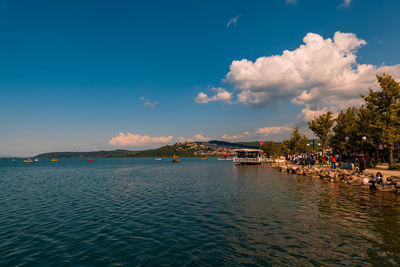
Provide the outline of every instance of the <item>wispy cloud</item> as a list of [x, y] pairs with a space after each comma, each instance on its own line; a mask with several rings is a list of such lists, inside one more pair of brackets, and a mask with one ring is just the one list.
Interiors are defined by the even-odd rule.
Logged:
[[297, 0], [285, 0], [285, 3], [291, 5], [297, 5], [298, 1], [297, 3]]
[[340, 7], [338, 8], [342, 8], [342, 7], [346, 8], [350, 6], [351, 2], [351, 0], [344, 0], [342, 4], [338, 6]]
[[229, 28], [231, 25], [234, 26], [237, 24], [238, 20], [241, 15], [240, 13], [239, 15], [237, 15], [229, 20], [226, 25], [226, 28]]
[[151, 99], [147, 98], [146, 98], [142, 96], [142, 97], [139, 98], [139, 99], [143, 104], [144, 105], [151, 108], [155, 107], [157, 105], [157, 101], [152, 101]]

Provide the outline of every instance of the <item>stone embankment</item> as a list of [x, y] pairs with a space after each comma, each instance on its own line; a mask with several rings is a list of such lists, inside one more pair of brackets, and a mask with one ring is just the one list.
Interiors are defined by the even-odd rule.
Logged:
[[[283, 173], [302, 175], [307, 176], [313, 178], [323, 179], [329, 182], [341, 183], [345, 183], [356, 186], [360, 186], [366, 188], [370, 188], [374, 179], [374, 174], [357, 174], [354, 170], [336, 169], [335, 170], [324, 167], [310, 166], [312, 167], [304, 167], [299, 165], [284, 163], [270, 163], [269, 165]], [[400, 177], [392, 176], [384, 177], [384, 185], [376, 185], [376, 190], [381, 191], [400, 193]]]

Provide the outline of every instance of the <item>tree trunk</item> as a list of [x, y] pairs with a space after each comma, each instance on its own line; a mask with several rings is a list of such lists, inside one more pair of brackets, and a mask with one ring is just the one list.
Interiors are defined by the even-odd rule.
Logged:
[[391, 169], [393, 161], [393, 154], [394, 146], [392, 143], [389, 148], [389, 169]]

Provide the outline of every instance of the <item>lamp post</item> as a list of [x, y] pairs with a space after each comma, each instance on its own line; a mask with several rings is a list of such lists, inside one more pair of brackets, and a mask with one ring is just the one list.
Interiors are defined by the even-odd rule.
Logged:
[[[366, 138], [368, 137], [364, 136], [360, 139], [362, 139], [362, 141], [365, 141], [368, 139]], [[362, 144], [362, 146], [363, 148], [364, 142]], [[360, 151], [363, 153], [364, 153], [364, 151]], [[364, 149], [362, 149], [362, 150], [363, 150]]]

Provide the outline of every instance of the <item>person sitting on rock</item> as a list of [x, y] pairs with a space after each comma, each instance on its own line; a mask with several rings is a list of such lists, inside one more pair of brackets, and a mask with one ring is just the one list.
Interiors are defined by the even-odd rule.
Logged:
[[383, 184], [383, 177], [381, 173], [379, 172], [378, 171], [374, 180], [375, 183], [378, 184]]
[[378, 171], [374, 179], [374, 180], [371, 181], [372, 185], [371, 184], [371, 188], [376, 189], [376, 184], [381, 184], [383, 187], [383, 177], [381, 173], [379, 172]]

